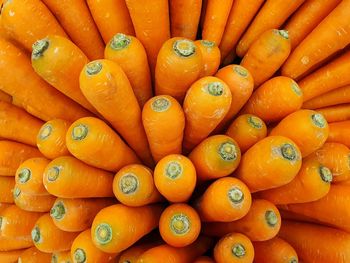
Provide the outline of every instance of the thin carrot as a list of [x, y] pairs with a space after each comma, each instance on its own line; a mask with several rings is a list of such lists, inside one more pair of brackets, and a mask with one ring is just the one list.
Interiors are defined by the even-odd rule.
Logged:
[[3, 203], [14, 203], [13, 194], [12, 192], [15, 185], [15, 181], [13, 177], [4, 176], [0, 176], [0, 194], [1, 192], [0, 198], [0, 202]]
[[218, 47], [214, 42], [207, 40], [198, 40], [194, 42], [200, 52], [201, 52], [202, 56], [202, 66], [203, 64], [202, 70], [199, 77], [210, 76], [214, 75], [218, 70], [220, 63], [220, 57], [221, 59], [220, 51]]
[[158, 190], [165, 198], [171, 202], [184, 202], [188, 201], [192, 194], [195, 188], [197, 179], [196, 170], [191, 160], [184, 156], [179, 154], [171, 154], [161, 159], [157, 164], [154, 171], [154, 181], [155, 185]]
[[350, 103], [346, 103], [348, 104], [344, 104], [326, 107], [318, 109], [315, 110], [320, 113], [321, 113], [328, 122], [338, 122], [343, 121], [350, 120]]
[[34, 246], [25, 250], [19, 255], [18, 259], [18, 263], [35, 263], [50, 262], [51, 258], [51, 254], [42, 252], [39, 250]]
[[299, 148], [302, 155], [304, 157], [310, 154], [321, 147], [325, 142], [328, 136], [329, 130], [327, 121], [322, 114], [312, 110], [299, 110], [290, 114], [284, 118], [271, 130], [270, 135], [275, 135], [284, 136], [294, 141]]
[[179, 37], [175, 37], [164, 42], [159, 52], [155, 69], [155, 93], [158, 95], [171, 95], [181, 103], [182, 103], [187, 91], [190, 87], [199, 77], [202, 71], [203, 65], [203, 61], [202, 54], [194, 42], [188, 39]]
[[205, 256], [200, 256], [202, 257], [198, 257], [193, 263], [215, 263], [213, 259], [209, 257]]
[[288, 76], [295, 79], [299, 78], [314, 66], [323, 61], [331, 55], [347, 46], [350, 42], [350, 25], [345, 20], [350, 14], [350, 0], [344, 0], [324, 18], [300, 44], [294, 50], [288, 58], [282, 68], [282, 75]]
[[143, 46], [139, 40], [135, 37], [128, 35], [118, 33], [110, 40], [106, 46], [104, 54], [105, 54], [105, 58], [113, 61], [119, 64], [122, 69], [128, 78], [140, 106], [142, 108], [148, 99], [152, 98], [152, 87], [150, 71], [147, 58], [147, 55]]
[[279, 0], [275, 1], [266, 1], [262, 7], [256, 15], [254, 19], [244, 34], [241, 38], [236, 49], [236, 52], [239, 57], [243, 57], [246, 53], [251, 45], [261, 34], [267, 30], [275, 28], [279, 28], [287, 19], [305, 0], [299, 0], [295, 1], [287, 0]]
[[[33, 244], [32, 240], [26, 240], [20, 239], [13, 237], [9, 238], [5, 238], [0, 236], [0, 254], [3, 252], [5, 252], [22, 249], [28, 248], [33, 246]], [[6, 257], [6, 253], [4, 253], [5, 255]]]
[[157, 243], [145, 243], [138, 245], [134, 245], [120, 253], [120, 257], [118, 262], [118, 259], [116, 263], [127, 263], [125, 262], [132, 263], [136, 263], [139, 256], [140, 256], [145, 252], [150, 249], [158, 245]]
[[134, 152], [124, 143], [117, 133], [116, 133], [104, 122], [98, 118], [86, 117], [87, 118], [82, 118], [74, 122], [67, 131], [66, 142], [68, 150], [77, 158], [92, 166], [110, 171], [116, 171], [126, 165], [140, 162]]
[[102, 209], [96, 216], [93, 222], [91, 230], [92, 239], [95, 246], [99, 249], [107, 253], [117, 253], [126, 249], [132, 245], [142, 237], [158, 226], [159, 219], [163, 209], [161, 205], [151, 205], [140, 207], [130, 207], [120, 204], [116, 204]]
[[[86, 97], [103, 117], [105, 117], [135, 151], [143, 161], [152, 166], [152, 159], [147, 141], [146, 135], [142, 123], [141, 110], [128, 79], [120, 66], [115, 62], [107, 60], [98, 60], [87, 64], [82, 71], [80, 77], [80, 87], [83, 93]], [[124, 151], [126, 156], [123, 158], [128, 158], [134, 162], [137, 160], [135, 156], [131, 156], [130, 149]], [[97, 119], [89, 119], [90, 121], [97, 124]], [[109, 145], [111, 143], [106, 141]], [[114, 152], [116, 150], [111, 148]]]
[[58, 197], [67, 198], [79, 198], [102, 197], [112, 197], [113, 193], [112, 189], [113, 175], [110, 173], [90, 166], [70, 156], [64, 156], [55, 159], [49, 163], [45, 170], [43, 177], [44, 184], [48, 192]]
[[350, 148], [350, 138], [347, 133], [350, 129], [350, 119], [349, 121], [345, 121], [329, 123], [329, 135], [327, 139], [327, 142], [336, 142], [341, 143], [345, 145]]
[[333, 90], [318, 96], [305, 102], [303, 105], [303, 108], [310, 109], [314, 109], [321, 108], [329, 106], [332, 106], [345, 103], [350, 103], [350, 87], [349, 85], [344, 87]]
[[3, 91], [1, 89], [0, 92], [0, 101], [4, 101], [8, 103], [12, 103], [12, 96], [11, 96]]
[[51, 262], [52, 263], [71, 263], [71, 259], [72, 260], [70, 251], [68, 250], [69, 251], [60, 252], [56, 252], [52, 253]]
[[23, 210], [29, 211], [32, 212], [49, 212], [56, 198], [55, 196], [51, 195], [32, 195], [21, 191], [19, 187], [15, 185], [14, 189], [13, 190], [14, 201], [17, 206]]
[[[0, 261], [3, 262], [17, 262], [17, 260], [19, 260], [19, 256], [26, 250], [24, 249], [16, 249], [18, 250], [13, 250], [0, 252]], [[19, 262], [21, 263], [22, 262], [18, 261]]]
[[157, 162], [164, 157], [170, 154], [181, 154], [182, 150], [182, 144], [185, 125], [185, 116], [181, 106], [173, 97], [166, 95], [162, 95], [154, 97], [147, 102], [143, 108], [142, 113], [142, 119], [152, 155], [155, 162]]

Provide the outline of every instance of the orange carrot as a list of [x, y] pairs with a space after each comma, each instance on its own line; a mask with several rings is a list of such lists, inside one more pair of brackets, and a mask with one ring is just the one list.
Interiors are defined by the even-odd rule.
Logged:
[[312, 110], [299, 110], [295, 112], [290, 114], [283, 119], [271, 130], [270, 135], [278, 135], [287, 137], [295, 142], [295, 143], [299, 148], [303, 157], [304, 157], [310, 154], [321, 147], [325, 142], [328, 136], [329, 130], [328, 124], [326, 120], [323, 115]]
[[216, 180], [208, 187], [204, 193], [196, 202], [195, 206], [203, 222], [209, 222], [213, 221], [220, 222], [231, 222], [239, 219], [245, 216], [249, 211], [252, 202], [251, 195], [248, 188], [244, 183], [237, 179], [232, 177], [225, 177]]
[[[26, 250], [24, 249], [16, 249], [18, 250], [13, 250], [0, 252], [0, 258], [1, 262], [17, 262], [17, 260], [21, 263], [21, 261], [19, 261], [19, 256]], [[27, 261], [25, 262], [29, 262], [29, 263], [31, 262]]]
[[269, 29], [258, 36], [250, 46], [243, 58], [240, 64], [248, 70], [251, 74], [254, 80], [255, 87], [259, 86], [274, 75], [274, 74], [280, 67], [287, 58], [291, 50], [289, 36], [287, 31], [274, 29]]
[[321, 113], [328, 122], [338, 122], [343, 121], [350, 120], [350, 103], [346, 104], [344, 104], [333, 106], [326, 107], [318, 109], [316, 109], [317, 112]]
[[240, 164], [235, 174], [238, 178], [247, 184], [251, 192], [255, 192], [263, 190], [275, 188], [286, 184], [293, 180], [301, 168], [301, 154], [296, 144], [291, 140], [286, 137], [280, 136], [268, 136], [255, 144], [243, 154]]
[[9, 238], [5, 238], [0, 236], [0, 254], [6, 254], [4, 255], [5, 257], [7, 253], [3, 253], [3, 252], [7, 252], [12, 253], [8, 251], [10, 251], [28, 248], [33, 246], [33, 244], [32, 240], [26, 240], [20, 239], [13, 237]]
[[[118, 64], [112, 61], [106, 60], [99, 60], [87, 64], [82, 71], [80, 77], [80, 87], [83, 93], [102, 116], [105, 117], [135, 151], [143, 161], [150, 165], [152, 164], [152, 160], [144, 129], [142, 125], [142, 121], [141, 110], [128, 79], [126, 75]], [[131, 153], [127, 153], [125, 157], [136, 161], [135, 156], [130, 157]]]
[[233, 232], [222, 237], [217, 243], [214, 248], [214, 258], [217, 263], [225, 263], [229, 262], [236, 263], [252, 263], [254, 258], [254, 248], [252, 243], [248, 237], [242, 234]]
[[327, 142], [336, 142], [341, 143], [345, 145], [350, 148], [350, 137], [349, 137], [347, 132], [350, 130], [350, 120], [348, 121], [346, 121], [329, 123], [329, 135], [327, 139]]
[[0, 202], [3, 203], [13, 203], [14, 201], [12, 192], [15, 184], [15, 181], [13, 177], [1, 176], [0, 177]]
[[[85, 1], [81, 0], [67, 0], [63, 1], [49, 0], [43, 0], [44, 4], [48, 7], [55, 16], [61, 25], [75, 44], [91, 59], [98, 59], [103, 57], [104, 44], [99, 32], [91, 15], [88, 7]], [[73, 56], [70, 58], [74, 58]]]
[[52, 119], [44, 124], [39, 131], [36, 141], [37, 142], [37, 146], [41, 153], [46, 157], [50, 159], [54, 159], [58, 157], [68, 155], [70, 154], [67, 148], [66, 143], [66, 134], [71, 123], [62, 119]]
[[102, 197], [109, 197], [113, 196], [112, 186], [113, 178], [112, 174], [108, 172], [89, 166], [86, 164], [73, 157], [68, 156], [64, 156], [55, 159], [49, 163], [44, 172], [43, 179], [45, 187], [48, 192], [58, 197], [67, 198], [79, 198]]
[[117, 263], [127, 263], [125, 262], [132, 263], [136, 263], [139, 256], [141, 255], [148, 250], [156, 246], [157, 246], [157, 244], [151, 243], [143, 243], [145, 244], [135, 245], [134, 245], [127, 249], [122, 252], [121, 252], [120, 256], [119, 261], [117, 259]]
[[78, 232], [83, 231], [91, 227], [92, 222], [97, 213], [103, 208], [115, 203], [113, 199], [102, 198], [90, 199], [86, 198], [82, 199], [77, 198], [71, 199], [57, 198], [50, 211], [50, 215], [53, 220], [54, 224], [60, 229], [64, 231], [71, 232]]
[[56, 252], [52, 253], [51, 262], [52, 263], [71, 263], [71, 259], [72, 260], [70, 251], [68, 250], [69, 251], [60, 252]]
[[66, 139], [67, 149], [77, 158], [92, 166], [111, 171], [116, 171], [125, 165], [139, 162], [137, 157], [133, 151], [124, 143], [117, 133], [116, 133], [104, 122], [97, 118], [87, 117], [78, 120], [71, 125], [67, 132]]
[[223, 58], [222, 56], [222, 66], [227, 66], [233, 63], [234, 59], [237, 57], [235, 53], [235, 50], [233, 49], [231, 50], [230, 50], [228, 55], [225, 57]]
[[181, 154], [182, 150], [182, 144], [185, 125], [185, 118], [183, 110], [180, 104], [173, 97], [166, 95], [162, 95], [160, 96], [155, 96], [146, 103], [142, 111], [142, 119], [152, 155], [155, 162], [157, 162], [164, 157], [170, 154]]
[[14, 201], [17, 206], [22, 209], [27, 211], [34, 212], [49, 212], [56, 198], [55, 196], [49, 195], [32, 195], [21, 191], [19, 187], [16, 184], [13, 190]]
[[154, 183], [158, 190], [165, 198], [171, 202], [184, 202], [188, 201], [192, 194], [195, 188], [197, 179], [196, 170], [191, 160], [184, 156], [179, 154], [171, 154], [161, 159], [157, 164], [154, 171]]
[[321, 21], [303, 41], [294, 50], [288, 58], [282, 68], [282, 74], [295, 79], [299, 78], [314, 66], [323, 61], [331, 55], [347, 46], [350, 42], [350, 25], [346, 22], [346, 18], [350, 15], [350, 0], [344, 0], [325, 18]]
[[219, 78], [208, 76], [209, 77], [204, 77], [192, 84], [186, 95], [183, 106], [186, 119], [186, 123], [184, 135], [184, 148], [187, 150], [191, 150], [210, 134], [223, 119], [230, 109], [232, 97], [229, 87], [221, 80]]
[[207, 40], [198, 40], [194, 42], [199, 51], [201, 52], [202, 56], [202, 66], [203, 64], [202, 70], [199, 77], [210, 76], [214, 75], [218, 70], [220, 63], [220, 51], [218, 47], [214, 42]]
[[[51, 254], [42, 252], [39, 250], [34, 246], [25, 250], [19, 255], [18, 259], [18, 263], [37, 263], [50, 262], [51, 258]], [[57, 262], [52, 262], [55, 263], [59, 263]]]
[[213, 259], [209, 257], [203, 256], [202, 256], [198, 258], [192, 263], [215, 263]]
[[182, 103], [187, 91], [190, 87], [199, 77], [202, 71], [203, 65], [203, 60], [201, 51], [198, 48], [193, 41], [183, 38], [175, 37], [164, 42], [158, 54], [155, 72], [155, 91], [157, 95], [171, 95], [181, 103]]
[[163, 209], [160, 205], [151, 205], [140, 207], [130, 207], [120, 204], [116, 204], [102, 209], [96, 216], [93, 222], [91, 230], [92, 240], [95, 246], [99, 249], [107, 253], [117, 253], [126, 249], [132, 245], [142, 237], [158, 226], [159, 219]]
[[140, 106], [142, 108], [148, 99], [152, 98], [152, 86], [149, 66], [148, 64], [147, 55], [143, 46], [139, 40], [135, 37], [128, 35], [118, 33], [109, 41], [105, 49], [105, 58], [113, 61], [119, 64], [119, 65], [127, 76], [133, 90]]
[[202, 38], [213, 42], [217, 45], [219, 45], [221, 41], [223, 34], [225, 30], [225, 26], [228, 19], [233, 2], [233, 0], [209, 0], [206, 9], [203, 27], [202, 30]]
[[0, 202], [0, 213], [13, 204], [10, 203], [6, 203]]
[[3, 91], [1, 89], [0, 91], [0, 100], [8, 103], [12, 103], [12, 100], [13, 102], [12, 96], [11, 96]]
[[240, 40], [237, 47], [236, 52], [239, 57], [243, 57], [246, 53], [251, 45], [261, 34], [267, 30], [275, 28], [279, 28], [287, 19], [305, 0], [298, 0], [294, 1], [288, 0], [289, 1], [281, 0], [275, 1], [266, 1], [262, 7], [256, 15], [254, 19]]
[[130, 35], [135, 35], [134, 29], [132, 23], [129, 12], [126, 5], [125, 1], [121, 0], [86, 0], [94, 20], [106, 44], [116, 33], [122, 33]]

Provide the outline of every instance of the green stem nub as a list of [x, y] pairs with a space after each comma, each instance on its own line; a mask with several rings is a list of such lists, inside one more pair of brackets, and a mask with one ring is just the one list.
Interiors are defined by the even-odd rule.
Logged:
[[59, 176], [60, 172], [60, 168], [56, 166], [51, 167], [47, 172], [47, 175], [48, 181], [56, 181]]
[[170, 226], [172, 231], [177, 235], [183, 235], [189, 232], [190, 228], [190, 221], [188, 217], [186, 215], [182, 214], [175, 214], [171, 219]]
[[296, 150], [294, 146], [290, 144], [286, 143], [287, 144], [282, 145], [280, 149], [281, 149], [281, 153], [283, 157], [284, 158], [288, 160], [292, 161], [296, 159], [297, 159], [298, 155]]
[[46, 139], [51, 135], [52, 129], [53, 131], [52, 125], [48, 124], [43, 127], [42, 128], [40, 131], [39, 138], [42, 140]]
[[65, 215], [66, 210], [64, 205], [63, 202], [59, 201], [51, 208], [50, 212], [50, 216], [55, 219], [58, 220], [62, 219]]
[[206, 90], [210, 95], [215, 96], [220, 96], [222, 95], [224, 91], [224, 87], [222, 83], [218, 82], [212, 82], [208, 84], [207, 83]]
[[117, 33], [112, 39], [110, 43], [111, 48], [115, 50], [121, 50], [125, 48], [130, 44], [131, 40], [127, 35], [121, 33]]
[[303, 95], [302, 94], [302, 92], [300, 88], [297, 83], [293, 82], [291, 85], [292, 90], [299, 96]]
[[139, 181], [137, 177], [133, 174], [129, 173], [122, 176], [119, 181], [119, 188], [122, 193], [126, 194], [130, 194], [135, 193], [139, 186]]
[[98, 61], [93, 61], [89, 63], [86, 66], [86, 71], [87, 75], [95, 75], [99, 73], [102, 69], [103, 68], [102, 63], [101, 63]]
[[222, 143], [219, 148], [219, 154], [222, 159], [226, 161], [232, 161], [236, 159], [237, 157], [237, 148], [235, 144], [229, 141]]
[[241, 66], [237, 65], [233, 66], [233, 71], [237, 73], [239, 75], [243, 77], [247, 77], [248, 75], [248, 73], [246, 69]]
[[86, 254], [84, 250], [80, 248], [79, 248], [75, 250], [74, 253], [74, 261], [78, 263], [82, 263], [86, 262]]
[[0, 231], [2, 227], [3, 217], [0, 217]]
[[289, 39], [289, 34], [287, 30], [278, 30], [278, 34], [284, 38], [287, 39]]
[[169, 178], [174, 179], [175, 179], [180, 176], [183, 172], [183, 168], [181, 164], [180, 163], [176, 161], [172, 161], [167, 164], [166, 170], [166, 174]]
[[14, 199], [18, 198], [21, 193], [21, 190], [17, 187], [15, 187], [13, 191], [13, 193]]
[[290, 259], [289, 262], [290, 263], [298, 263], [298, 259], [297, 259], [294, 257]]
[[333, 176], [331, 171], [328, 167], [322, 166], [321, 165], [319, 169], [319, 173], [320, 175], [322, 180], [327, 183], [331, 183], [333, 179]]
[[178, 56], [183, 57], [188, 57], [192, 55], [196, 52], [196, 47], [192, 40], [182, 39], [174, 42], [173, 49]]
[[214, 47], [215, 46], [215, 42], [207, 40], [201, 40], [200, 42], [203, 46], [208, 47]]
[[43, 56], [44, 52], [48, 49], [49, 45], [49, 40], [45, 38], [40, 40], [39, 40], [35, 42], [32, 46], [32, 59], [38, 59], [39, 57]]
[[164, 97], [161, 97], [156, 99], [151, 103], [151, 107], [153, 111], [158, 112], [163, 112], [169, 109], [171, 105], [171, 101]]
[[313, 124], [317, 126], [317, 127], [324, 128], [326, 124], [326, 121], [322, 114], [318, 113], [314, 114], [311, 117]]
[[58, 263], [58, 256], [56, 254], [52, 254], [51, 261], [51, 263]]
[[275, 212], [271, 210], [267, 210], [269, 211], [266, 211], [265, 215], [265, 219], [268, 225], [272, 227], [275, 227], [278, 222], [278, 218]]
[[31, 175], [31, 170], [27, 168], [23, 168], [23, 170], [22, 168], [18, 174], [19, 180], [19, 182], [23, 184], [27, 182], [29, 179], [30, 181]]
[[236, 244], [232, 247], [232, 251], [233, 255], [237, 257], [237, 258], [241, 258], [245, 256], [246, 255], [246, 251], [244, 246], [241, 244]]
[[253, 115], [249, 115], [247, 119], [248, 124], [254, 128], [257, 129], [261, 129], [263, 127], [263, 123], [261, 119], [258, 117]]
[[80, 124], [76, 126], [72, 129], [72, 133], [71, 135], [73, 140], [81, 140], [85, 139], [88, 134], [89, 131], [88, 126], [87, 126], [83, 124]]
[[229, 199], [232, 203], [237, 204], [241, 203], [244, 199], [244, 193], [237, 187], [233, 187], [235, 188], [231, 188], [228, 192], [228, 197]]
[[37, 226], [36, 226], [32, 229], [31, 234], [31, 236], [34, 243], [37, 243], [41, 242], [41, 237], [40, 228]]
[[111, 226], [109, 224], [105, 223], [102, 223], [98, 225], [95, 231], [95, 238], [97, 242], [101, 244], [105, 244], [109, 243], [112, 239], [113, 235]]

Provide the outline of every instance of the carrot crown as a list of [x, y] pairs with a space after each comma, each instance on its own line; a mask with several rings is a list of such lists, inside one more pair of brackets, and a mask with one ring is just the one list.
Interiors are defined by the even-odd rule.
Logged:
[[294, 257], [292, 257], [289, 261], [289, 263], [298, 263], [298, 260]]
[[234, 187], [234, 188], [229, 189], [228, 193], [228, 197], [231, 202], [235, 204], [237, 204], [241, 203], [244, 199], [244, 194], [238, 187]]
[[220, 82], [212, 82], [205, 85], [204, 90], [206, 92], [213, 96], [220, 96], [222, 95], [224, 91], [224, 87], [222, 83]]
[[0, 230], [2, 228], [3, 218], [4, 217], [0, 217]]
[[74, 261], [78, 263], [84, 263], [86, 260], [86, 254], [84, 250], [80, 248], [77, 248], [74, 252]]
[[58, 263], [58, 256], [54, 253], [52, 254], [51, 263]]
[[241, 258], [245, 256], [246, 254], [246, 250], [244, 246], [242, 244], [238, 243], [232, 246], [232, 250], [231, 250], [233, 255], [238, 258]]
[[161, 97], [156, 99], [151, 103], [151, 107], [153, 111], [158, 112], [163, 112], [169, 109], [171, 105], [171, 101], [164, 97]]
[[190, 221], [187, 215], [180, 213], [181, 214], [176, 214], [171, 217], [170, 222], [170, 227], [173, 233], [177, 235], [184, 235], [189, 232], [190, 228]]
[[102, 63], [101, 63], [98, 61], [93, 61], [89, 63], [86, 66], [86, 70], [85, 70], [87, 75], [95, 75], [99, 73], [102, 69], [103, 68]]
[[38, 243], [42, 242], [42, 236], [41, 238], [40, 228], [37, 226], [36, 226], [32, 229], [31, 234], [31, 236], [34, 243]]
[[273, 210], [267, 210], [265, 213], [265, 219], [267, 223], [270, 227], [275, 227], [278, 222], [278, 218], [276, 214]]
[[122, 176], [119, 181], [119, 188], [123, 194], [131, 194], [135, 192], [138, 188], [139, 186], [139, 182], [138, 177], [131, 173], [129, 173]]
[[226, 161], [232, 161], [236, 159], [237, 157], [237, 148], [235, 144], [230, 141], [228, 141], [220, 144], [218, 152], [221, 158]]
[[322, 114], [318, 113], [314, 114], [312, 114], [311, 117], [313, 124], [318, 127], [323, 128], [326, 126], [326, 121]]
[[288, 143], [284, 144], [280, 147], [281, 153], [283, 157], [284, 158], [288, 160], [293, 161], [297, 159], [298, 157], [297, 151], [296, 150], [294, 146]]
[[41, 57], [48, 48], [49, 46], [49, 40], [46, 38], [39, 40], [35, 42], [32, 46], [32, 59], [37, 59]]
[[71, 135], [73, 140], [83, 140], [88, 134], [88, 130], [89, 132], [88, 126], [87, 126], [83, 124], [79, 124], [72, 129], [72, 133]]
[[196, 47], [192, 40], [182, 39], [180, 40], [176, 40], [173, 45], [173, 49], [178, 56], [183, 57], [188, 57], [192, 55], [196, 52]]
[[292, 90], [299, 96], [303, 95], [302, 94], [302, 91], [298, 85], [296, 84], [298, 83], [293, 82], [291, 86]]
[[27, 168], [24, 168], [20, 170], [18, 174], [19, 180], [19, 182], [23, 184], [27, 182], [29, 179], [30, 181], [31, 175], [31, 170]]
[[60, 172], [60, 168], [56, 166], [53, 167], [52, 167], [47, 171], [47, 175], [48, 181], [53, 181], [57, 180], [57, 179], [59, 176]]
[[247, 121], [249, 125], [256, 129], [261, 129], [263, 127], [263, 123], [261, 119], [260, 118], [253, 115], [250, 115], [247, 117]]
[[203, 46], [208, 47], [214, 47], [215, 46], [215, 42], [207, 40], [201, 40], [200, 42]]
[[14, 199], [18, 198], [20, 196], [21, 192], [21, 190], [17, 187], [15, 187], [13, 191], [13, 195]]
[[63, 202], [59, 201], [60, 202], [55, 203], [53, 207], [51, 208], [50, 212], [50, 216], [54, 219], [58, 220], [62, 219], [65, 215], [66, 210]]
[[125, 48], [130, 44], [131, 40], [131, 38], [126, 35], [121, 33], [117, 33], [111, 40], [110, 43], [110, 47], [114, 50], [121, 50]]
[[320, 166], [319, 170], [319, 174], [320, 174], [322, 180], [327, 183], [331, 183], [333, 179], [332, 173], [330, 169], [329, 168], [324, 166]]
[[172, 179], [175, 179], [180, 176], [183, 172], [183, 168], [181, 164], [179, 162], [175, 161], [172, 161], [168, 163], [166, 167], [166, 176], [167, 176]]
[[248, 71], [244, 68], [242, 66], [236, 65], [234, 66], [233, 67], [233, 71], [239, 75], [243, 77], [247, 77], [248, 75]]
[[97, 226], [94, 234], [95, 238], [96, 241], [100, 244], [105, 244], [109, 243], [112, 239], [113, 235], [112, 229], [110, 225], [106, 223], [102, 223]]
[[289, 39], [289, 34], [287, 30], [274, 30], [274, 32], [279, 34], [281, 36], [286, 39]]
[[50, 136], [53, 129], [51, 124], [47, 124], [45, 125], [41, 128], [41, 129], [39, 133], [39, 137], [41, 140], [45, 140], [46, 139]]

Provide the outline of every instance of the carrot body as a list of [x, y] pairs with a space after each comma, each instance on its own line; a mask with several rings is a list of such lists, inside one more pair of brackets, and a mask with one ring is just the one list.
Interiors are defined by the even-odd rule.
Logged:
[[13, 102], [12, 96], [11, 96], [3, 91], [1, 89], [0, 92], [0, 101], [4, 101], [8, 103], [12, 103], [12, 100]]
[[157, 162], [164, 157], [170, 154], [182, 154], [182, 144], [185, 126], [185, 116], [181, 106], [173, 97], [166, 95], [161, 95], [159, 96], [155, 96], [146, 103], [142, 111], [142, 119], [152, 155], [155, 162]]
[[132, 263], [136, 263], [139, 256], [141, 255], [148, 250], [158, 245], [150, 243], [144, 243], [146, 244], [136, 245], [135, 245], [121, 252], [119, 260], [117, 263], [123, 263], [127, 262]]
[[52, 253], [51, 262], [56, 263], [71, 263], [71, 259], [72, 260], [70, 251], [68, 250], [69, 251], [57, 252]]
[[203, 64], [202, 70], [199, 77], [210, 76], [214, 75], [217, 71], [219, 67], [220, 63], [220, 50], [216, 44], [214, 42], [206, 40], [198, 40], [194, 42], [197, 48], [198, 48], [202, 55], [202, 66]]
[[338, 122], [343, 121], [350, 120], [350, 103], [346, 104], [344, 104], [332, 106], [327, 107], [318, 109], [316, 111], [322, 114], [327, 121], [330, 122]]
[[336, 142], [341, 143], [347, 146], [348, 147], [350, 147], [350, 138], [347, 133], [350, 129], [350, 121], [343, 121], [341, 122], [337, 122], [329, 123], [329, 135], [327, 139], [327, 142]]
[[18, 263], [35, 263], [50, 262], [51, 258], [51, 254], [42, 252], [39, 250], [34, 246], [25, 250], [19, 255], [18, 259]]
[[[10, 253], [10, 251], [28, 248], [33, 246], [33, 244], [32, 240], [26, 240], [20, 239], [13, 237], [9, 238], [5, 238], [0, 236], [0, 254], [4, 252], [6, 252]], [[4, 253], [6, 257], [6, 255], [8, 253]]]
[[12, 192], [15, 184], [15, 181], [13, 177], [1, 176], [0, 177], [0, 194], [1, 192], [0, 198], [0, 202], [3, 203], [13, 203], [14, 201]]
[[192, 263], [215, 263], [213, 259], [209, 257], [203, 256], [202, 256], [198, 258]]
[[13, 204], [10, 203], [6, 203], [0, 202], [0, 213]]
[[16, 184], [13, 190], [14, 201], [17, 206], [22, 209], [27, 211], [34, 212], [49, 212], [56, 198], [55, 196], [49, 195], [34, 195], [23, 192], [20, 189]]
[[67, 198], [78, 198], [101, 197], [109, 197], [113, 196], [112, 186], [113, 178], [111, 173], [89, 166], [86, 164], [73, 157], [68, 156], [64, 156], [55, 159], [49, 163], [44, 172], [43, 178], [44, 184], [48, 192], [58, 197]]
[[12, 250], [8, 251], [0, 252], [0, 258], [1, 262], [17, 262], [18, 259], [19, 261], [19, 256], [26, 250], [24, 249], [19, 249], [15, 250]]

